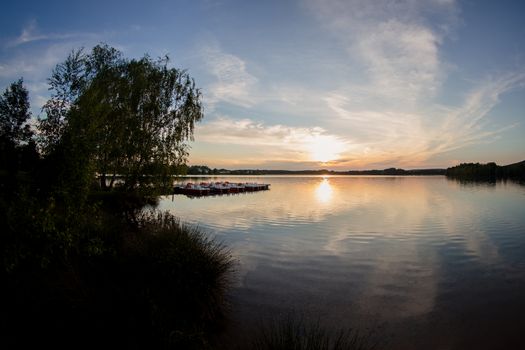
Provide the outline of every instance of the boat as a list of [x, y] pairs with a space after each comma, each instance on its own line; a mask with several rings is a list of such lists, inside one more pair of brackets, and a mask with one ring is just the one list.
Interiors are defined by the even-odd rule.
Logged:
[[186, 185], [182, 186], [175, 186], [174, 189], [174, 194], [184, 194], [190, 196], [198, 196], [209, 195], [210, 193], [210, 188], [197, 184], [191, 183], [187, 183]]
[[195, 183], [189, 182], [181, 186], [181, 184], [174, 186], [174, 194], [183, 194], [191, 197], [224, 194], [259, 191], [264, 190], [269, 190], [270, 184], [248, 183], [233, 183], [226, 181], [224, 182], [207, 182]]

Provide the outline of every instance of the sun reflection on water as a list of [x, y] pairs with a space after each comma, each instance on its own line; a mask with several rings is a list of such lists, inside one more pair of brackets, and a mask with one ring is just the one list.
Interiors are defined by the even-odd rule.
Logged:
[[327, 178], [323, 178], [323, 179], [319, 184], [315, 191], [316, 199], [321, 203], [325, 204], [330, 202], [333, 196], [333, 189], [328, 179]]

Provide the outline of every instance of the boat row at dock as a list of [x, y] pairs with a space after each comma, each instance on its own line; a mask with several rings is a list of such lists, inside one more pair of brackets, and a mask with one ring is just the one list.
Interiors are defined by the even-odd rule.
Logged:
[[217, 182], [210, 182], [192, 183], [190, 182], [185, 184], [174, 186], [174, 194], [182, 194], [190, 196], [202, 196], [219, 194], [223, 194], [247, 192], [252, 192], [256, 191], [269, 190], [270, 184], [248, 183]]

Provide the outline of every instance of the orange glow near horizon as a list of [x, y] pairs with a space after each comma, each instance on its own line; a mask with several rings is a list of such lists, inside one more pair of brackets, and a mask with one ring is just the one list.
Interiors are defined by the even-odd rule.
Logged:
[[344, 143], [332, 136], [326, 135], [317, 135], [309, 142], [306, 148], [308, 149], [311, 159], [318, 162], [325, 163], [336, 160], [340, 157], [340, 154], [344, 151], [345, 147]]

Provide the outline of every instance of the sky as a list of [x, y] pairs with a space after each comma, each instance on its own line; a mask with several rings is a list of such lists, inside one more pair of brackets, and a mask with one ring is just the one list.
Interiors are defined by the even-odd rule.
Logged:
[[47, 81], [55, 64], [62, 62], [73, 49], [90, 48], [102, 42], [118, 48], [129, 58], [169, 56], [173, 67], [187, 70], [202, 91], [205, 117], [196, 127], [188, 164], [233, 169], [379, 169], [393, 167], [408, 169], [446, 167], [463, 162], [495, 162], [505, 164], [525, 160], [525, 1], [443, 0], [312, 0], [248, 1], [236, 0], [124, 1], [87, 1], [4, 1], [0, 17], [0, 87], [2, 91], [12, 82], [22, 77], [30, 93], [33, 115], [44, 117], [40, 109], [49, 96]]

